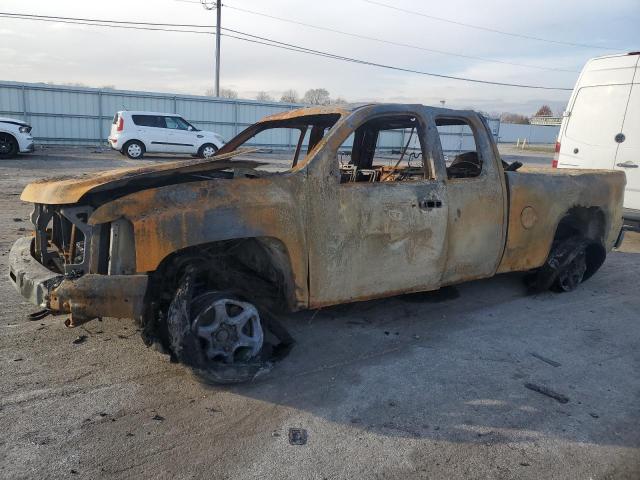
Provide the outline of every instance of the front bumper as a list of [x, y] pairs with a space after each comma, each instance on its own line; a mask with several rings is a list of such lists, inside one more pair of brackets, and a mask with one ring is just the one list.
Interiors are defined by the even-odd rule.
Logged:
[[9, 258], [10, 268], [9, 276], [18, 292], [32, 303], [55, 313], [70, 314], [70, 325], [76, 325], [95, 318], [108, 317], [142, 319], [144, 302], [148, 281], [148, 275], [110, 275], [88, 274], [74, 278], [51, 271], [37, 261], [32, 254], [33, 237], [24, 237], [15, 242], [11, 249]]
[[18, 144], [18, 148], [20, 153], [29, 153], [35, 151], [35, 146], [33, 137], [29, 134], [25, 133], [19, 133], [16, 137]]
[[35, 145], [32, 140], [30, 143], [29, 143], [25, 146], [21, 148], [20, 153], [31, 153], [35, 151]]

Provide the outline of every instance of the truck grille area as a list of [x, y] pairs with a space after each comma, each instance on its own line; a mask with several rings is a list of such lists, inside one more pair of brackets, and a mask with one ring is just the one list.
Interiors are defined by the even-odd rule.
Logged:
[[[100, 232], [100, 227], [91, 227], [87, 222], [94, 208], [87, 206], [65, 206], [36, 204], [31, 219], [35, 227], [35, 240], [32, 255], [43, 265], [50, 269], [66, 275], [79, 276], [92, 271], [92, 249], [94, 245], [98, 248], [97, 255], [105, 258], [104, 252], [100, 255], [101, 246], [99, 240], [94, 238], [95, 234]], [[96, 274], [101, 269], [96, 265]], [[104, 247], [108, 251], [108, 246]]]

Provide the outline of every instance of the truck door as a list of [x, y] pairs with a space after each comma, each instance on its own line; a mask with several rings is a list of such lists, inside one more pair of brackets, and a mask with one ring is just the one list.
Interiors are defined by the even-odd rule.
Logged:
[[447, 231], [448, 205], [443, 173], [434, 170], [433, 147], [437, 139], [434, 128], [428, 129], [422, 110], [393, 112], [387, 107], [373, 107], [357, 111], [327, 138], [323, 153], [309, 165], [307, 239], [309, 246], [309, 277], [310, 303], [311, 307], [415, 291], [439, 288], [444, 265]]
[[461, 113], [454, 116], [447, 114], [438, 115], [435, 120], [439, 135], [441, 148], [439, 160], [446, 165], [447, 178], [446, 182], [449, 207], [448, 218], [447, 256], [442, 282], [446, 284], [493, 276], [497, 270], [505, 245], [507, 217], [506, 188], [504, 173], [498, 165], [500, 161], [498, 152], [489, 136], [488, 128], [478, 115], [473, 113], [466, 114]]
[[627, 182], [624, 201], [624, 207], [637, 210], [640, 210], [640, 84], [636, 83], [632, 87], [621, 131], [615, 137], [617, 148], [614, 169], [624, 171], [626, 174]]

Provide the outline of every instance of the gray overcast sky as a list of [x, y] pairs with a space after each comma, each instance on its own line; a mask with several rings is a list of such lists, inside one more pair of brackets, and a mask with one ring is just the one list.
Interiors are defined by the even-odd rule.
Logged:
[[[552, 71], [465, 59], [359, 39], [271, 19], [223, 7], [223, 26], [324, 51], [417, 70], [503, 82], [572, 87], [583, 64], [589, 57], [640, 49], [640, 0], [541, 0], [532, 1], [494, 0], [483, 2], [467, 0], [426, 1], [408, 0], [379, 0], [396, 6], [486, 27], [555, 40], [613, 47], [613, 51], [566, 46], [507, 36], [449, 24], [367, 3], [363, 0], [328, 0], [316, 3], [286, 0], [227, 0], [226, 5], [402, 43], [503, 61], [571, 70], [574, 72]], [[77, 82], [92, 86], [114, 85], [122, 89], [202, 94], [213, 85], [214, 37], [207, 35], [115, 29], [0, 18], [0, 80], [62, 83]], [[395, 101], [436, 104], [444, 98], [449, 106], [461, 108], [472, 107], [493, 112], [508, 111], [530, 114], [542, 103], [549, 103], [555, 111], [563, 108], [571, 92], [544, 91], [474, 84], [382, 69], [311, 56], [222, 37], [222, 86], [237, 90], [241, 97], [252, 98], [261, 89], [278, 98], [283, 90], [293, 88], [301, 94], [308, 88], [325, 87], [334, 97], [341, 96], [352, 102]], [[168, 23], [215, 24], [215, 11], [206, 11], [200, 4], [173, 0], [120, 0], [100, 1], [0, 0], [0, 11], [6, 12]]]

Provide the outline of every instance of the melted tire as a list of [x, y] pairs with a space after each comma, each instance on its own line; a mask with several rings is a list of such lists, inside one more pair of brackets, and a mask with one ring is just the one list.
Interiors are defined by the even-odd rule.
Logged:
[[[167, 312], [166, 324], [171, 354], [179, 362], [191, 368], [195, 376], [206, 383], [223, 384], [241, 383], [251, 381], [269, 372], [272, 368], [274, 362], [283, 358], [290, 350], [293, 344], [293, 339], [284, 328], [268, 312], [261, 312], [263, 328], [270, 331], [280, 342], [276, 347], [265, 341], [258, 355], [246, 361], [229, 363], [209, 360], [204, 353], [199, 339], [192, 329], [193, 309], [198, 310], [198, 298], [195, 294], [195, 270], [188, 269], [175, 293]], [[221, 292], [219, 296], [231, 297], [231, 294]]]
[[587, 258], [586, 254], [589, 243], [587, 240], [581, 237], [572, 237], [559, 242], [553, 246], [545, 264], [541, 267], [532, 275], [525, 277], [525, 280], [533, 290], [538, 291], [552, 290], [558, 292], [569, 292], [575, 290], [581, 282], [588, 278], [585, 274], [587, 271]]

